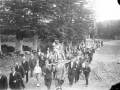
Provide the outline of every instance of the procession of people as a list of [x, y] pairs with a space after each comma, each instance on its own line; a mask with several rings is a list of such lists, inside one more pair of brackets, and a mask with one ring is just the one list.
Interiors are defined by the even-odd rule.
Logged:
[[[35, 73], [36, 79], [36, 86], [38, 87], [42, 87], [40, 84], [40, 77], [44, 76], [44, 83], [48, 90], [52, 89], [51, 88], [52, 82], [55, 81], [55, 84], [56, 90], [62, 89], [63, 85], [65, 81], [65, 78], [68, 78], [70, 87], [72, 87], [74, 83], [75, 83], [79, 82], [80, 78], [80, 76], [83, 76], [84, 74], [85, 84], [86, 88], [89, 84], [89, 77], [91, 70], [90, 66], [89, 66], [92, 61], [93, 57], [94, 52], [95, 54], [95, 49], [94, 47], [88, 48], [86, 48], [84, 43], [80, 43], [80, 44], [74, 47], [67, 46], [64, 50], [59, 42], [59, 40], [55, 40], [55, 41], [53, 44], [53, 50], [51, 50], [48, 48], [47, 54], [45, 54], [39, 50], [38, 52], [32, 53], [31, 51], [30, 55], [25, 55], [27, 54], [22, 55], [22, 59], [21, 63], [16, 62], [16, 65], [11, 67], [11, 72], [9, 76], [9, 85], [8, 82], [7, 77], [2, 74], [2, 69], [0, 72], [0, 90], [7, 90], [8, 88], [8, 86], [11, 90], [15, 89], [16, 90], [23, 90], [25, 87], [25, 83], [28, 83], [34, 75]], [[29, 71], [30, 73], [30, 79], [29, 76]], [[103, 44], [102, 42], [102, 44], [101, 47]]]

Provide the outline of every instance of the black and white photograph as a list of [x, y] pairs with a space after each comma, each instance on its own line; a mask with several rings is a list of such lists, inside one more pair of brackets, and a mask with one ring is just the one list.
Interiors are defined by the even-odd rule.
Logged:
[[0, 90], [120, 90], [120, 0], [0, 0]]

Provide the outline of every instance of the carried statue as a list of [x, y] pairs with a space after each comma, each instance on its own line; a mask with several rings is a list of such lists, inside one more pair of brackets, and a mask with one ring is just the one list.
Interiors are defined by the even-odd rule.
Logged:
[[59, 42], [59, 40], [55, 40], [52, 45], [53, 45], [53, 51], [55, 56], [55, 60], [64, 60], [65, 58], [62, 46]]

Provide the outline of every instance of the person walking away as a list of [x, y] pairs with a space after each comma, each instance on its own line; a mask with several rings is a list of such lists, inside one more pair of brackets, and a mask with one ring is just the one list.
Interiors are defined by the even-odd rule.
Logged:
[[3, 76], [3, 70], [0, 70], [0, 90], [7, 90], [8, 87], [8, 83], [7, 78], [4, 74]]
[[25, 71], [26, 79], [26, 84], [28, 81], [28, 74], [30, 67], [29, 68], [29, 63], [25, 56], [23, 56], [23, 60], [21, 64], [23, 67]]
[[47, 87], [48, 90], [50, 90], [52, 81], [52, 65], [48, 63], [50, 62], [47, 60], [46, 59], [45, 65], [43, 69], [44, 78], [44, 82]]
[[86, 88], [88, 85], [88, 81], [89, 75], [91, 71], [91, 68], [89, 67], [87, 62], [86, 61], [85, 66], [83, 69], [83, 73], [85, 76], [86, 84]]
[[36, 59], [34, 55], [32, 53], [31, 56], [29, 60], [30, 72], [30, 77], [33, 77], [33, 71], [36, 65]]
[[25, 85], [24, 84], [20, 73], [15, 71], [15, 67], [12, 67], [11, 70], [12, 71], [9, 76], [9, 86], [11, 90], [21, 90], [25, 88]]
[[24, 78], [25, 72], [23, 66], [22, 66], [17, 62], [16, 61], [15, 71], [20, 73], [22, 77], [23, 78]]
[[39, 67], [39, 62], [38, 60], [34, 69], [34, 72], [36, 76], [37, 82], [37, 87], [41, 86], [39, 84], [39, 79], [40, 75], [42, 72], [40, 65]]
[[69, 85], [72, 86], [73, 84], [73, 83], [75, 76], [76, 67], [76, 63], [74, 57], [72, 56], [71, 60], [68, 65], [68, 73]]
[[58, 89], [62, 88], [62, 86], [64, 82], [66, 71], [64, 63], [64, 60], [59, 60], [55, 68], [55, 81], [56, 89]]

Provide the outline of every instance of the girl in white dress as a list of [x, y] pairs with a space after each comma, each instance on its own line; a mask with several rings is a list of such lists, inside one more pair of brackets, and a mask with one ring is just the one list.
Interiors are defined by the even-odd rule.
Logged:
[[35, 73], [37, 81], [37, 87], [41, 86], [39, 84], [39, 78], [41, 73], [42, 73], [40, 65], [39, 67], [39, 62], [38, 60], [34, 69], [34, 73]]

